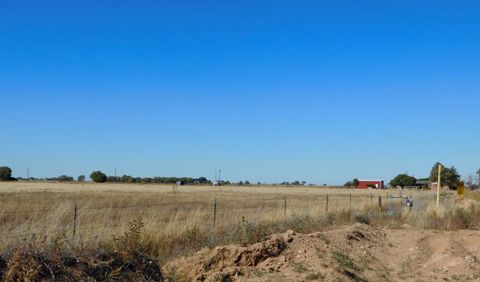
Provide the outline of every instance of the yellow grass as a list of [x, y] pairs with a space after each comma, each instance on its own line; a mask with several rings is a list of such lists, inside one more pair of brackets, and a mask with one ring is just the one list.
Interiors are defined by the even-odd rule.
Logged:
[[[85, 244], [98, 242], [125, 231], [132, 220], [141, 218], [145, 225], [145, 231], [156, 236], [174, 235], [195, 228], [208, 230], [213, 228], [215, 203], [217, 201], [215, 225], [218, 230], [240, 222], [243, 218], [249, 222], [280, 221], [291, 215], [320, 216], [326, 212], [328, 195], [328, 208], [330, 212], [351, 209], [361, 209], [370, 205], [377, 205], [378, 196], [383, 196], [383, 204], [386, 204], [385, 194], [399, 191], [340, 189], [330, 189], [310, 187], [248, 186], [226, 186], [222, 187], [204, 186], [182, 186], [175, 189], [169, 185], [107, 184], [87, 183], [83, 184], [18, 182], [18, 183], [0, 183], [0, 221], [2, 225], [0, 232], [0, 248], [23, 239], [28, 240], [32, 235], [53, 237], [63, 233], [69, 238], [73, 239], [74, 217], [74, 206], [77, 205], [77, 217], [75, 242]], [[352, 198], [350, 205], [350, 194]]]

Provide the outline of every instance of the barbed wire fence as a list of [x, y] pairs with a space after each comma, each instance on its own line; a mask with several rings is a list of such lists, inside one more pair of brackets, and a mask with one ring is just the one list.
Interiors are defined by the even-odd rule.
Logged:
[[[368, 206], [372, 207], [376, 207], [392, 216], [392, 209], [402, 205], [398, 205], [398, 200], [405, 200], [405, 196], [392, 196], [392, 194], [382, 195], [374, 195], [373, 193], [361, 195], [347, 194], [338, 194], [328, 193], [324, 195], [317, 195], [306, 198], [301, 198], [293, 196], [279, 196], [268, 198], [256, 198], [253, 200], [248, 200], [258, 205], [260, 202], [263, 209], [272, 208], [279, 213], [283, 214], [283, 218], [287, 218], [291, 214], [299, 212], [304, 203], [303, 209], [307, 210], [312, 208], [312, 205], [318, 207], [325, 213], [340, 211], [342, 210], [352, 212]], [[222, 212], [224, 218], [229, 216], [229, 212], [236, 210], [248, 210], [251, 203], [244, 201], [242, 206], [241, 200], [214, 198], [209, 200], [185, 201], [162, 203], [119, 205], [114, 204], [107, 206], [86, 206], [82, 207], [74, 202], [71, 208], [61, 211], [65, 217], [63, 221], [65, 224], [62, 229], [75, 241], [78, 235], [81, 230], [98, 229], [97, 227], [80, 226], [79, 221], [81, 215], [93, 211], [114, 210], [118, 211], [121, 210], [126, 211], [130, 209], [153, 209], [161, 207], [171, 207], [187, 209], [193, 205], [203, 205], [205, 209], [211, 208], [211, 214], [210, 223], [205, 222], [206, 227], [210, 224], [213, 231], [217, 228], [222, 217], [220, 215]], [[57, 209], [39, 209], [37, 210], [0, 211], [0, 220], [7, 221], [6, 216], [24, 214], [46, 214], [60, 211]], [[30, 232], [19, 233], [14, 236], [19, 239], [26, 239], [46, 235]], [[122, 225], [118, 223], [102, 227], [116, 228]], [[36, 227], [50, 228], [52, 226], [46, 225], [36, 225]], [[236, 207], [230, 204], [235, 201]]]

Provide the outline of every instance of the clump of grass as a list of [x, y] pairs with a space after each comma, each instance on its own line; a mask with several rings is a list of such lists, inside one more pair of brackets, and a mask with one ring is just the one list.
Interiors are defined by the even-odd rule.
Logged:
[[479, 216], [480, 215], [477, 208], [473, 204], [467, 207], [458, 207], [454, 209], [454, 210], [450, 212], [450, 216], [449, 229], [469, 229], [473, 228], [478, 224]]
[[332, 254], [332, 255], [334, 259], [339, 265], [342, 268], [353, 269], [351, 270], [359, 271], [361, 270], [353, 261], [348, 255], [342, 253], [337, 251], [333, 251]]
[[355, 222], [369, 225], [371, 221], [370, 216], [367, 214], [359, 214], [354, 216], [354, 220]]
[[312, 273], [308, 274], [305, 278], [307, 280], [311, 280], [309, 281], [316, 280], [324, 280], [325, 278], [325, 276], [320, 273]]
[[293, 266], [293, 270], [298, 273], [303, 273], [308, 271], [308, 269], [306, 265], [302, 262], [297, 262], [292, 264]]
[[138, 280], [136, 281], [151, 280], [157, 281], [162, 279], [160, 268], [156, 262], [141, 252], [145, 249], [141, 242], [141, 230], [143, 226], [142, 220], [131, 222], [128, 231], [121, 236], [103, 244], [95, 249], [84, 248], [80, 246], [73, 247], [63, 234], [52, 240], [38, 240], [18, 246], [6, 257], [7, 263], [1, 278], [6, 281], [87, 281]]

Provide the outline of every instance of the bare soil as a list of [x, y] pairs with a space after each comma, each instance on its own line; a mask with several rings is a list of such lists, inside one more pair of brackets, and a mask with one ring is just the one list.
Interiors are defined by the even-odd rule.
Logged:
[[329, 231], [306, 234], [300, 234], [290, 230], [285, 233], [270, 236], [262, 242], [247, 246], [231, 245], [202, 250], [189, 256], [172, 261], [163, 267], [163, 271], [175, 281], [480, 281], [480, 231], [472, 230], [449, 231], [419, 230], [404, 226], [399, 229], [374, 228], [362, 223]]

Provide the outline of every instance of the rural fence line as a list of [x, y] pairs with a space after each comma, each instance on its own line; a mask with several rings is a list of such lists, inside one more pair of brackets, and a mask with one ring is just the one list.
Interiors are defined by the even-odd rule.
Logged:
[[[210, 204], [218, 199], [217, 197], [213, 200], [197, 201], [188, 201], [165, 203], [156, 203], [152, 204], [132, 205], [111, 206], [93, 207], [84, 207], [79, 209], [79, 211], [86, 210], [94, 210], [113, 209], [136, 208], [150, 207], [163, 206], [174, 206], [184, 204]], [[370, 195], [356, 195], [352, 196], [352, 194], [324, 194], [326, 195], [313, 196], [313, 198], [321, 199], [322, 198], [330, 198], [334, 197], [339, 198], [349, 198], [351, 202], [351, 198], [369, 198], [373, 199], [374, 197]], [[41, 213], [54, 212], [59, 210], [57, 209], [39, 209], [37, 210], [31, 210], [9, 211], [0, 211], [0, 214], [9, 214], [32, 213]], [[265, 198], [255, 198], [255, 201], [272, 201], [289, 199], [296, 200], [304, 200], [298, 197], [291, 197], [283, 196], [285, 197]], [[312, 201], [312, 198], [308, 199]], [[233, 200], [232, 198], [227, 200]], [[382, 196], [378, 196], [381, 198]]]
[[[212, 229], [216, 229], [218, 222], [219, 204], [224, 202], [237, 201], [234, 199], [223, 199], [215, 198], [211, 200], [184, 201], [165, 203], [157, 203], [133, 205], [119, 205], [96, 207], [79, 207], [77, 203], [73, 203], [73, 209], [66, 209], [62, 211], [58, 209], [43, 209], [33, 210], [11, 211], [0, 211], [0, 219], [3, 214], [20, 214], [37, 213], [62, 212], [67, 215], [70, 211], [71, 222], [65, 230], [70, 229], [74, 241], [79, 231], [79, 217], [84, 212], [94, 210], [108, 210], [138, 208], [149, 208], [167, 206], [176, 206], [198, 204], [211, 205], [212, 211], [211, 225]], [[384, 195], [374, 196], [373, 193], [363, 195], [341, 194], [332, 194], [328, 193], [324, 195], [309, 196], [309, 198], [303, 198], [296, 196], [280, 196], [269, 198], [255, 198], [254, 202], [278, 201], [277, 205], [279, 209], [283, 208], [283, 216], [286, 217], [290, 201], [302, 201], [320, 203], [317, 201], [324, 201], [320, 204], [325, 205], [325, 212], [328, 213], [333, 200], [339, 198], [348, 202], [346, 210], [352, 211], [355, 205], [352, 201], [363, 198], [369, 200], [371, 206], [378, 206], [381, 210], [385, 205], [384, 200], [386, 197], [390, 215], [392, 204], [392, 198], [390, 194]], [[21, 234], [17, 236], [25, 238], [35, 236], [40, 236], [43, 234]], [[110, 227], [114, 228], [122, 225], [120, 224], [115, 224], [103, 227]], [[84, 229], [89, 229], [89, 226], [80, 226]], [[403, 197], [394, 197], [398, 199]], [[43, 226], [48, 228], [50, 226]]]

